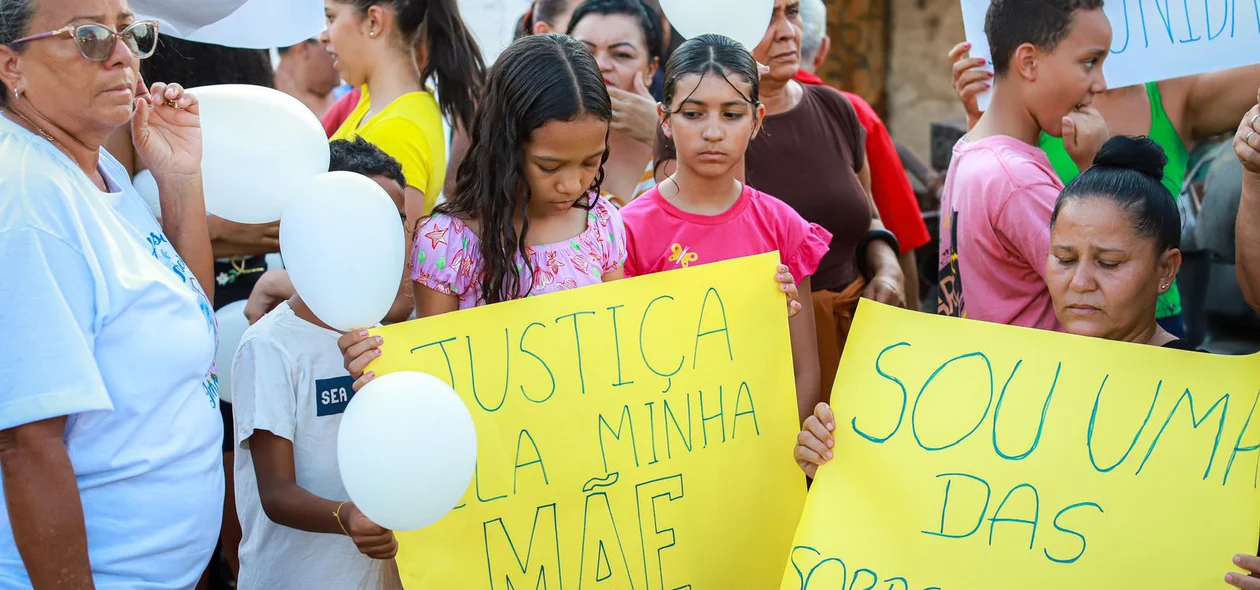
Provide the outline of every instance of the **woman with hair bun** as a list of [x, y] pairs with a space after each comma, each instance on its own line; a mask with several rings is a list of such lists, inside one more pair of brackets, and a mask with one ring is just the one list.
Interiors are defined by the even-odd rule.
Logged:
[[[1159, 325], [1156, 318], [1158, 297], [1169, 290], [1181, 264], [1179, 211], [1162, 179], [1167, 159], [1161, 147], [1148, 137], [1115, 136], [1106, 142], [1095, 155], [1093, 166], [1072, 180], [1059, 195], [1050, 220], [1051, 232], [1045, 279], [1057, 319], [1067, 333], [1125, 342], [1186, 350], [1191, 348]], [[811, 479], [819, 466], [834, 458], [834, 416], [829, 406], [823, 402], [805, 422], [794, 454], [798, 464]]]
[[1161, 147], [1148, 137], [1115, 136], [1105, 143], [1094, 158], [1094, 166], [1068, 184], [1060, 195], [1051, 218], [1051, 246], [1046, 268], [1046, 279], [1057, 319], [1068, 333], [1114, 340], [1184, 349], [1184, 345], [1156, 322], [1157, 298], [1171, 288], [1181, 263], [1179, 211], [1167, 188], [1161, 182], [1167, 160]]

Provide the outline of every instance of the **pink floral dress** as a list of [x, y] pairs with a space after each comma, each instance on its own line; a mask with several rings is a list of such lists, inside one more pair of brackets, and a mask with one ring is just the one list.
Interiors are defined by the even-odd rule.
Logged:
[[[541, 295], [601, 283], [602, 275], [623, 268], [627, 257], [626, 233], [620, 214], [608, 200], [598, 196], [588, 214], [587, 228], [577, 236], [563, 242], [529, 247], [518, 260], [521, 278], [521, 293], [533, 282], [529, 295]], [[424, 221], [415, 234], [412, 280], [440, 293], [458, 296], [460, 310], [485, 304], [481, 289], [484, 272], [478, 235], [461, 220], [444, 214], [436, 214]]]

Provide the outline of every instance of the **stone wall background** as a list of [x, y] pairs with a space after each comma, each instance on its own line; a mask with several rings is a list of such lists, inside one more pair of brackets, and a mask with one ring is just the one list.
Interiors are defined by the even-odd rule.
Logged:
[[962, 119], [964, 114], [952, 88], [947, 52], [964, 38], [961, 12], [958, 0], [827, 0], [832, 52], [820, 75], [833, 84], [861, 95], [876, 107], [885, 120], [895, 141], [909, 147], [926, 162], [930, 155], [930, 124], [934, 121]]

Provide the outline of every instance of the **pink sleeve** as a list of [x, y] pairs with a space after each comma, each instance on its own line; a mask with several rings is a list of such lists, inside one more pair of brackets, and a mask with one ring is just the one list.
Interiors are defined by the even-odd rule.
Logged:
[[628, 223], [623, 210], [618, 212], [623, 222], [623, 229], [625, 236], [625, 240], [623, 243], [627, 253], [624, 266], [626, 278], [638, 276], [644, 273], [640, 262], [636, 256], [637, 250], [635, 246], [634, 228], [633, 217]]
[[998, 213], [994, 230], [1005, 247], [1028, 264], [1044, 280], [1046, 263], [1050, 248], [1050, 222], [1053, 210], [1061, 189], [1051, 184], [1040, 183], [1018, 189], [1007, 198]]
[[415, 259], [412, 274], [412, 280], [440, 293], [459, 296], [467, 291], [475, 275], [475, 261], [480, 257], [475, 242], [470, 239], [471, 231], [460, 221], [451, 217], [439, 214], [426, 219], [415, 232]]
[[781, 262], [786, 265], [798, 284], [802, 279], [812, 276], [817, 270], [822, 258], [827, 254], [833, 235], [820, 225], [808, 222], [789, 206], [775, 198], [776, 210], [781, 219], [781, 228], [779, 242]]
[[823, 257], [829, 250], [829, 246], [833, 236], [828, 231], [818, 224], [808, 223], [804, 230], [804, 234], [798, 246], [790, 253], [781, 253], [781, 258], [784, 264], [788, 266], [789, 270], [798, 284], [805, 278], [814, 275]]
[[606, 274], [623, 268], [626, 264], [628, 255], [626, 230], [623, 219], [619, 211], [607, 200], [599, 197], [593, 210], [601, 227], [600, 236], [600, 241], [602, 272]]

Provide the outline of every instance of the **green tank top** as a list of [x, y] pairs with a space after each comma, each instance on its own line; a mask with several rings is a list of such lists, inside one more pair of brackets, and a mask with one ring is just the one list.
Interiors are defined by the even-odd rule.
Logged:
[[[1164, 109], [1158, 83], [1150, 82], [1145, 85], [1151, 108], [1152, 117], [1149, 138], [1162, 147], [1168, 159], [1162, 183], [1170, 192], [1175, 199], [1179, 197], [1187, 170], [1189, 154], [1180, 136]], [[1066, 184], [1080, 174], [1079, 169], [1067, 152], [1061, 139], [1042, 132], [1039, 144], [1047, 156], [1063, 183]], [[1179, 290], [1175, 281], [1169, 291], [1159, 297], [1157, 308], [1157, 318], [1162, 319], [1180, 314], [1182, 310]]]

